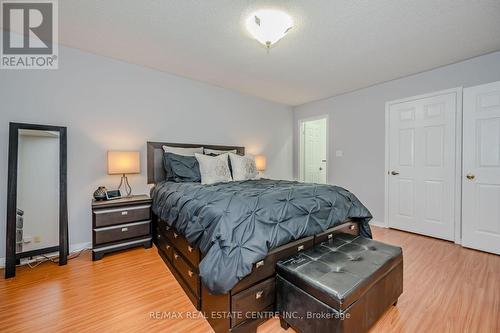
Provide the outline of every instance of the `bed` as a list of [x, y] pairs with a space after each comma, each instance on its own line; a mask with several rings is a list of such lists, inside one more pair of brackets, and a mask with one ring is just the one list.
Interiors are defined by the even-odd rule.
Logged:
[[341, 187], [264, 179], [205, 185], [197, 183], [176, 183], [165, 180], [162, 145], [177, 147], [201, 147], [219, 150], [236, 150], [238, 154], [244, 155], [244, 147], [148, 142], [148, 182], [154, 184], [151, 192], [153, 201], [153, 221], [156, 244], [159, 254], [197, 309], [202, 310], [215, 332], [254, 332], [259, 324], [274, 314], [275, 300], [274, 279], [276, 262], [313, 246], [332, 237], [336, 233], [341, 232], [371, 237], [368, 221], [372, 218], [370, 213], [353, 194]]

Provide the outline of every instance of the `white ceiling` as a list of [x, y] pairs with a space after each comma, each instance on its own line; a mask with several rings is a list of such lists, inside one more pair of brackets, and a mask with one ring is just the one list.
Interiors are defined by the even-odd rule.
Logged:
[[[220, 0], [59, 0], [59, 33], [61, 44], [198, 80], [286, 104], [295, 105], [339, 94], [494, 51], [500, 49], [500, 0], [302, 0], [262, 1]], [[244, 28], [244, 20], [251, 11], [259, 8], [276, 8], [285, 10], [294, 17], [297, 26], [267, 54], [265, 48], [250, 38]]]

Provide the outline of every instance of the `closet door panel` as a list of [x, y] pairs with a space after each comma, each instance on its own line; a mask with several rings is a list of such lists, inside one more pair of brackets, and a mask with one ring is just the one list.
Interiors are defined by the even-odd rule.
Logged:
[[464, 89], [463, 155], [462, 194], [462, 245], [476, 249], [500, 254], [500, 82], [483, 85]]
[[399, 103], [390, 104], [389, 111], [389, 147], [388, 214], [390, 227], [450, 240], [454, 240], [455, 210], [456, 134], [457, 92], [438, 94], [424, 98], [412, 99]]

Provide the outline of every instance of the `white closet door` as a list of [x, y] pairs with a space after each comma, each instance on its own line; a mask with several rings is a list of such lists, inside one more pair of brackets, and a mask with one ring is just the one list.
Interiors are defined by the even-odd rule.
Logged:
[[450, 240], [454, 239], [454, 214], [456, 150], [456, 127], [457, 93], [453, 92], [394, 104], [389, 103], [389, 143], [388, 214], [388, 221], [390, 227]]
[[500, 81], [495, 83], [488, 84], [464, 89], [463, 154], [462, 237], [462, 245], [468, 247], [500, 254]]

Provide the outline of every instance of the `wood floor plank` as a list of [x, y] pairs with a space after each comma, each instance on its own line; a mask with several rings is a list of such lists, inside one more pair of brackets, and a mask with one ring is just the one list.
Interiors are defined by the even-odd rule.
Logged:
[[[196, 311], [158, 255], [155, 248], [149, 249], [139, 248], [106, 256], [100, 261], [92, 262], [88, 252], [70, 261], [68, 265], [60, 267], [51, 263], [44, 263], [34, 269], [26, 267], [19, 268], [14, 279], [0, 281], [0, 331], [5, 332], [176, 332], [202, 333], [212, 332], [210, 326]], [[500, 332], [500, 256], [467, 249], [449, 242], [394, 230], [373, 227], [374, 238], [392, 244], [402, 246], [404, 255], [404, 292], [400, 298], [397, 307], [391, 307], [375, 325], [370, 332]], [[260, 326], [258, 333], [294, 332], [281, 329], [277, 319], [272, 319]], [[170, 318], [161, 315], [172, 313]]]

